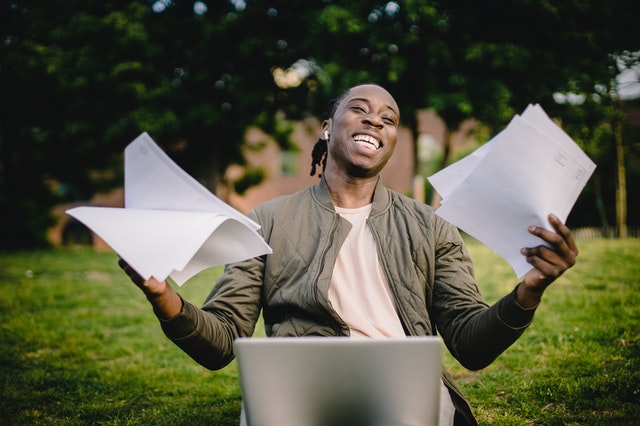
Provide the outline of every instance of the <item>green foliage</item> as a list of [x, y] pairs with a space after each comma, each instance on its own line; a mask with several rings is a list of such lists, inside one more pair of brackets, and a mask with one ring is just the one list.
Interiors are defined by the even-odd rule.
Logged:
[[264, 180], [266, 173], [264, 169], [259, 167], [255, 168], [248, 167], [244, 169], [244, 174], [239, 178], [233, 182], [234, 190], [239, 194], [244, 194], [249, 188], [258, 184]]
[[[195, 10], [193, 1], [149, 2], [91, 2], [73, 0], [38, 2], [4, 2], [0, 4], [0, 175], [0, 246], [4, 248], [31, 247], [42, 243], [49, 208], [56, 202], [86, 200], [98, 189], [121, 184], [121, 173], [105, 174], [121, 159], [124, 146], [145, 130], [190, 173], [213, 188], [228, 164], [243, 162], [240, 145], [248, 126], [257, 125], [274, 134], [281, 147], [289, 145], [290, 132], [279, 128], [274, 117], [281, 113], [286, 121], [323, 113], [328, 101], [355, 83], [375, 82], [386, 86], [398, 100], [404, 124], [415, 130], [417, 109], [435, 108], [453, 131], [463, 119], [473, 116], [497, 131], [529, 102], [537, 102], [568, 121], [572, 114], [554, 106], [551, 96], [555, 91], [593, 93], [596, 87], [608, 87], [616, 71], [613, 56], [637, 51], [638, 27], [633, 20], [635, 3], [630, 0], [603, 3], [597, 0], [556, 4], [526, 1], [499, 2], [411, 0], [398, 1], [302, 2], [197, 2], [206, 9]], [[279, 86], [274, 78], [274, 70], [299, 71], [299, 85]], [[52, 194], [45, 182], [57, 181], [65, 191]], [[590, 115], [592, 128], [602, 121], [602, 113]]]
[[266, 112], [259, 115], [256, 119], [255, 125], [257, 126], [271, 136], [282, 150], [295, 150], [299, 148], [292, 142], [291, 137], [296, 123], [287, 119], [282, 113], [274, 114], [267, 114]]

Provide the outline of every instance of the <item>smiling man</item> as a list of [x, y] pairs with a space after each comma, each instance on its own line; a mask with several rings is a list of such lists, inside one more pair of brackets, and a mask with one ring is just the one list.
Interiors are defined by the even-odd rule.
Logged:
[[[342, 185], [337, 183], [336, 179], [358, 185], [365, 185], [369, 191], [364, 191], [365, 198], [361, 201], [368, 204], [379, 174], [393, 153], [397, 142], [399, 119], [399, 109], [393, 97], [380, 87], [373, 85], [364, 85], [352, 89], [337, 105], [333, 115], [323, 122], [322, 130], [329, 148], [330, 160], [326, 166], [326, 175], [333, 184], [328, 182], [334, 198], [334, 192], [342, 189]], [[346, 193], [353, 195], [350, 188]], [[341, 205], [339, 201], [334, 199], [337, 205]]]
[[[144, 281], [122, 260], [121, 267], [144, 292], [151, 303], [166, 335], [195, 360], [210, 369], [221, 369], [233, 359], [233, 342], [237, 337], [251, 337], [262, 309], [267, 336], [344, 336], [377, 338], [439, 334], [453, 356], [464, 366], [474, 370], [486, 367], [519, 337], [531, 322], [536, 308], [547, 286], [574, 264], [578, 251], [568, 228], [552, 215], [548, 217], [556, 232], [531, 226], [528, 231], [540, 238], [540, 245], [522, 250], [532, 268], [509, 294], [490, 307], [483, 301], [473, 275], [473, 266], [458, 230], [434, 214], [432, 208], [388, 189], [382, 183], [379, 175], [393, 153], [397, 140], [399, 121], [399, 109], [393, 97], [380, 86], [367, 84], [351, 88], [333, 102], [321, 129], [322, 136], [314, 147], [311, 175], [319, 165], [324, 169], [319, 183], [296, 193], [271, 200], [255, 208], [249, 215], [260, 224], [264, 238], [273, 250], [271, 254], [228, 265], [201, 308], [183, 300], [167, 282]], [[442, 374], [442, 398], [440, 422], [443, 426], [476, 424], [471, 408], [447, 371]]]

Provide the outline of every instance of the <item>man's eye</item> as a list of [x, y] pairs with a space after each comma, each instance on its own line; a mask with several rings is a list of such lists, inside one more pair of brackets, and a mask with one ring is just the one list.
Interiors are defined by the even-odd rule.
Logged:
[[365, 107], [357, 106], [352, 106], [352, 110], [360, 112], [365, 112], [367, 111], [363, 108]]

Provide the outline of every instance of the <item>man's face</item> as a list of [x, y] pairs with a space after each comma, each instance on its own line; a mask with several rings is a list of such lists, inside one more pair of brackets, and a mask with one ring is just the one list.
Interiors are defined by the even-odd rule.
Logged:
[[332, 119], [326, 122], [325, 126], [331, 135], [328, 145], [328, 152], [329, 156], [327, 166], [331, 163], [342, 172], [354, 177], [370, 177], [378, 175], [392, 155], [397, 142], [399, 119], [399, 109], [393, 97], [384, 89], [375, 85], [363, 85], [352, 88], [339, 104]]

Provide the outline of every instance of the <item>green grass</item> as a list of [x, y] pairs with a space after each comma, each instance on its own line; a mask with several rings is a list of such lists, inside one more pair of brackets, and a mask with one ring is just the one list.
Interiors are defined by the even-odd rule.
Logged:
[[[61, 250], [0, 254], [0, 411], [0, 424], [15, 425], [51, 424], [152, 425], [237, 425], [241, 401], [235, 364], [213, 373], [199, 366], [164, 337], [146, 299], [117, 266], [115, 254], [82, 250]], [[578, 264], [549, 289], [533, 323], [521, 339], [489, 367], [479, 372], [468, 372], [447, 355], [444, 363], [457, 379], [473, 405], [481, 424], [522, 425], [640, 424], [640, 239], [583, 241]], [[473, 240], [469, 246], [482, 292], [491, 303], [512, 289], [517, 281], [507, 263]], [[186, 299], [200, 305], [221, 270], [216, 268], [202, 273], [179, 290]]]

